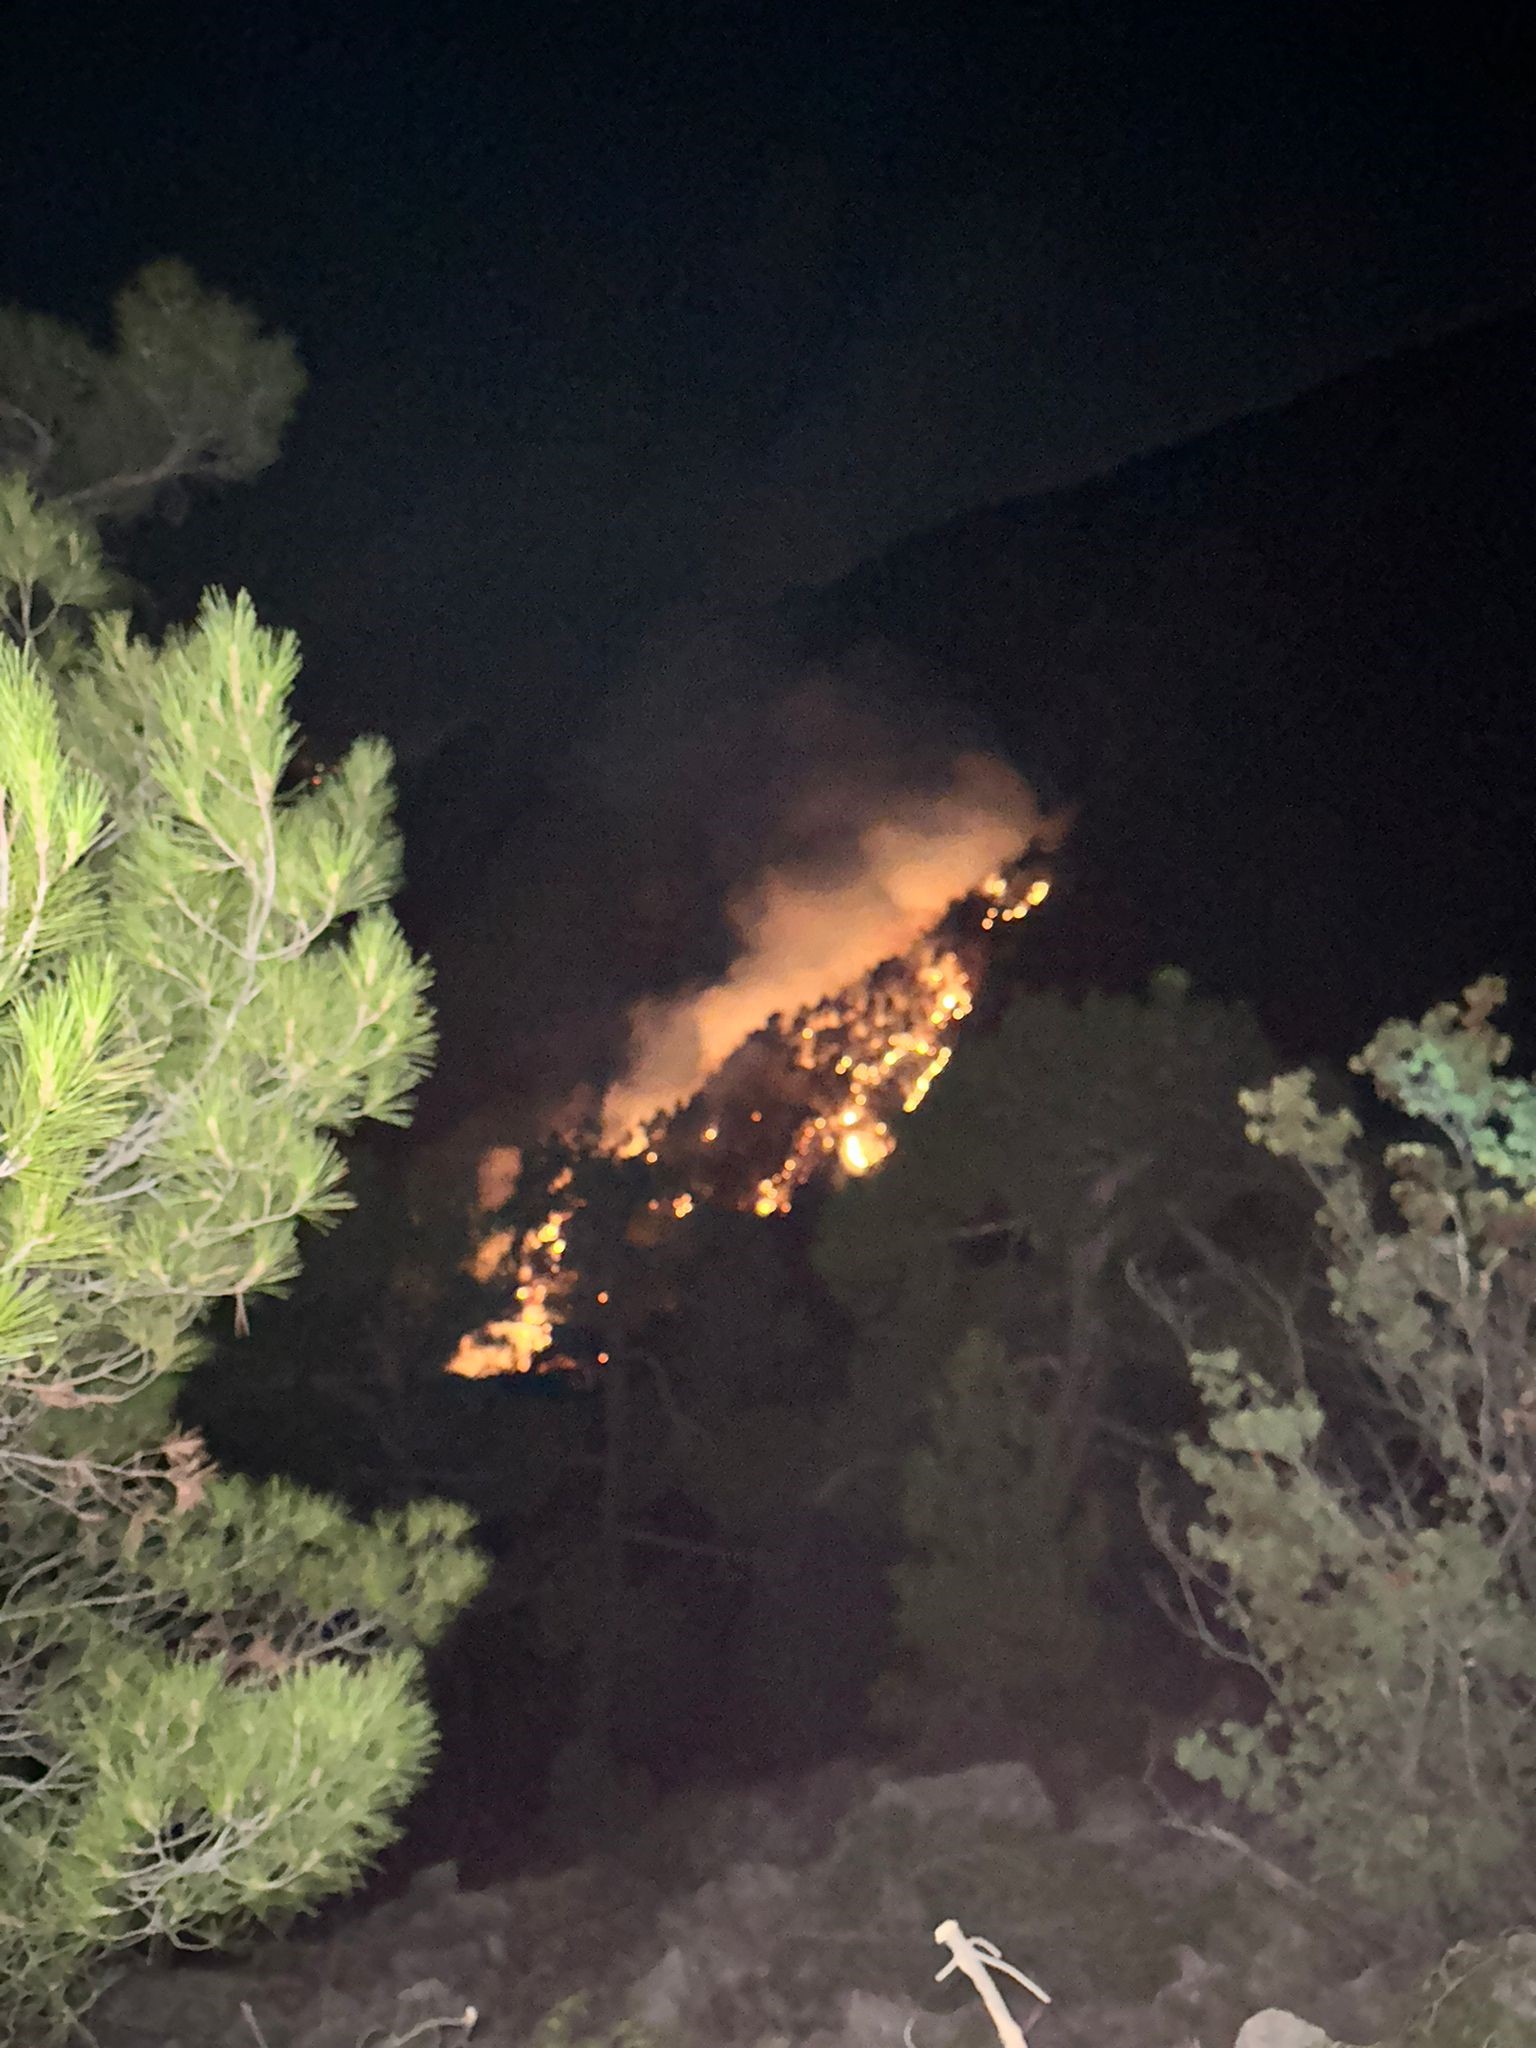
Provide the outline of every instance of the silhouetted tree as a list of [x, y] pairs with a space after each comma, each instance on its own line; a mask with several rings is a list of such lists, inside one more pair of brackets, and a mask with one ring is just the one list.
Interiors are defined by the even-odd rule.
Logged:
[[1135, 1533], [1129, 1472], [1107, 1466], [1106, 1431], [1170, 1428], [1191, 1401], [1181, 1357], [1129, 1278], [1150, 1271], [1169, 1287], [1221, 1260], [1220, 1239], [1244, 1200], [1264, 1193], [1305, 1241], [1304, 1211], [1288, 1199], [1284, 1175], [1242, 1141], [1237, 1095], [1272, 1063], [1261, 1032], [1241, 1007], [1192, 997], [1184, 976], [1167, 971], [1144, 997], [1020, 996], [990, 1033], [964, 1041], [887, 1167], [829, 1202], [817, 1244], [817, 1266], [859, 1326], [844, 1433], [867, 1451], [900, 1518], [910, 1556], [896, 1576], [907, 1679], [903, 1717], [920, 1714], [924, 1691], [1039, 1704], [1083, 1683], [1094, 1650], [1090, 1605], [1115, 1513]]
[[147, 265], [119, 292], [113, 307], [113, 346], [101, 348], [72, 326], [44, 314], [0, 306], [0, 471], [21, 474], [33, 495], [69, 513], [75, 522], [125, 521], [153, 511], [176, 513], [193, 487], [251, 479], [272, 464], [306, 380], [290, 340], [263, 332], [254, 313], [200, 284], [186, 264], [167, 258]]

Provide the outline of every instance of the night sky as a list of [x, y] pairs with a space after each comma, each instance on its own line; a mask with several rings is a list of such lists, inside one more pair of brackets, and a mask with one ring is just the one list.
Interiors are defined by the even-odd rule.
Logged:
[[954, 9], [736, 4], [525, 6], [494, 31], [472, 9], [258, 9], [162, 28], [141, 10], [91, 10], [92, 28], [57, 45], [58, 11], [25, 5], [7, 12], [7, 69], [39, 89], [8, 97], [4, 295], [91, 324], [135, 265], [171, 252], [296, 336], [313, 382], [281, 467], [198, 515], [153, 557], [161, 589], [241, 581], [306, 643], [311, 713], [346, 727], [383, 719], [407, 746], [456, 715], [520, 722], [529, 758], [588, 713], [591, 686], [625, 663], [637, 630], [677, 603], [757, 603], [840, 575], [890, 542], [953, 514], [1078, 477], [1530, 291], [1532, 151], [1515, 75], [1518, 8], [1467, 10], [1423, 35], [1367, 5], [1149, 4], [1112, 0]]

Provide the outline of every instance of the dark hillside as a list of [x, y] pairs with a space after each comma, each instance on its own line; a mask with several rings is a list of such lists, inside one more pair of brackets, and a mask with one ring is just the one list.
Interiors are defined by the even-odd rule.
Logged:
[[818, 652], [881, 637], [960, 673], [1023, 766], [1084, 806], [1073, 850], [1072, 909], [1040, 924], [1036, 956], [1056, 975], [1110, 981], [1173, 957], [1213, 984], [1255, 995], [1287, 1049], [1348, 1048], [1385, 1013], [1424, 1003], [1490, 966], [1536, 984], [1532, 670], [1536, 619], [1536, 313], [1527, 310], [1369, 367], [1303, 397], [1069, 490], [979, 513], [907, 543], [806, 603]]

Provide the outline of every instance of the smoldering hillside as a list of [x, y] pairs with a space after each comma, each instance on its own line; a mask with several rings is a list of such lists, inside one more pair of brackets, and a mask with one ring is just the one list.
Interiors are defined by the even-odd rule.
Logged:
[[873, 643], [829, 664], [798, 661], [786, 631], [744, 619], [694, 618], [654, 632], [631, 673], [514, 824], [433, 935], [445, 1053], [422, 1107], [428, 1134], [439, 1135], [468, 1118], [503, 1141], [523, 1139], [552, 1118], [607, 1107], [613, 1126], [670, 1105], [770, 1014], [829, 995], [914, 939], [987, 870], [1062, 832], [977, 718], [961, 712], [934, 672]]

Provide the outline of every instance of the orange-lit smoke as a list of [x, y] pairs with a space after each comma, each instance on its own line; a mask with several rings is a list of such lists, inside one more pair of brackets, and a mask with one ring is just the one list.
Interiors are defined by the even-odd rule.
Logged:
[[633, 1011], [630, 1064], [603, 1104], [604, 1140], [621, 1145], [658, 1116], [691, 1099], [734, 1050], [776, 1016], [790, 1016], [852, 986], [879, 964], [906, 952], [989, 873], [1009, 865], [1048, 833], [1030, 789], [1006, 763], [972, 752], [956, 759], [948, 788], [936, 795], [906, 795], [882, 806], [882, 814], [856, 834], [853, 854], [831, 875], [801, 866], [771, 869], [729, 906], [742, 951], [723, 979], [699, 991], [640, 1003]]

